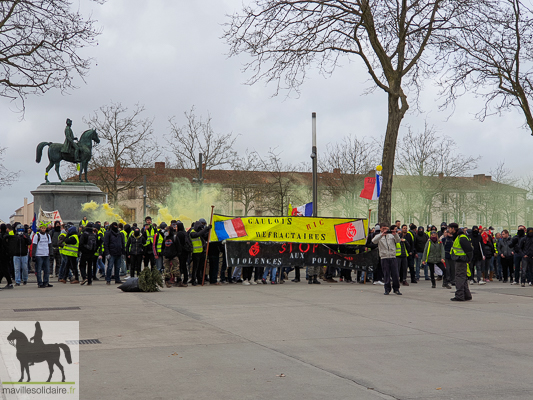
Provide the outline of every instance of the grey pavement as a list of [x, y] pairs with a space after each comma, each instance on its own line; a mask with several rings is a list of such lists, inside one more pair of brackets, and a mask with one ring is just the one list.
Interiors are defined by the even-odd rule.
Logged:
[[[38, 289], [35, 283], [0, 292], [0, 313], [2, 320], [80, 320], [80, 339], [99, 339], [102, 344], [80, 345], [80, 399], [369, 399], [533, 399], [531, 372], [533, 365], [533, 287], [522, 288], [496, 282], [472, 288], [474, 298], [472, 302], [456, 303], [450, 301], [453, 291], [438, 287], [432, 290], [428, 281], [402, 288], [403, 296], [384, 296], [382, 286], [339, 283], [315, 285], [288, 282], [282, 285], [231, 285], [164, 289], [158, 293], [125, 293], [99, 280], [92, 287], [54, 283], [54, 288]], [[13, 312], [20, 308], [62, 307], [78, 306], [81, 310], [67, 311]]]

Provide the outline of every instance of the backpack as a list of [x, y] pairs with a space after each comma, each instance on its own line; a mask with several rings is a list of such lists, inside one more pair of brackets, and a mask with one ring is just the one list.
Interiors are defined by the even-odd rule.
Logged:
[[95, 253], [97, 249], [97, 238], [95, 234], [93, 233], [87, 233], [87, 241], [84, 245], [85, 248], [88, 252]]
[[190, 237], [188, 233], [187, 232], [184, 236], [184, 243], [183, 250], [188, 253], [192, 252], [193, 250], [193, 245]]

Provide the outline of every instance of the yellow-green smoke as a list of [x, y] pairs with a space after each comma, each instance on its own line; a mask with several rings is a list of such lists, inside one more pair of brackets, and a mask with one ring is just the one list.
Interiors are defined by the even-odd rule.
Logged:
[[108, 204], [99, 204], [93, 201], [91, 201], [82, 205], [82, 211], [87, 213], [88, 220], [93, 221], [101, 221], [102, 223], [107, 220], [111, 222], [116, 221], [124, 224], [127, 222]]

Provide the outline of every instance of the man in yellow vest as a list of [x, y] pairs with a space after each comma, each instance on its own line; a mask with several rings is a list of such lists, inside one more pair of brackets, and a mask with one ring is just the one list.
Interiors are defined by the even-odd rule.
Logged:
[[146, 268], [149, 263], [152, 270], [156, 264], [156, 262], [153, 250], [153, 241], [156, 231], [152, 224], [152, 220], [150, 216], [145, 217], [145, 223], [143, 228], [141, 232], [146, 241], [144, 245], [144, 252], [143, 256], [144, 260], [144, 268]]
[[193, 247], [192, 259], [193, 265], [191, 276], [192, 285], [202, 284], [204, 271], [204, 266], [206, 255], [205, 249], [209, 231], [211, 229], [211, 225], [206, 226], [205, 220], [201, 219], [195, 223], [189, 234]]
[[67, 271], [71, 270], [74, 276], [74, 280], [71, 281], [71, 284], [79, 284], [79, 279], [78, 268], [77, 264], [79, 248], [79, 238], [76, 227], [71, 226], [68, 231], [67, 237], [64, 241], [63, 250], [63, 255], [67, 257], [67, 262], [65, 270], [60, 278], [59, 282], [66, 283]]
[[472, 295], [469, 289], [467, 278], [467, 264], [473, 259], [473, 249], [469, 239], [468, 238], [459, 227], [457, 223], [451, 223], [448, 227], [454, 241], [451, 252], [451, 256], [455, 263], [455, 274], [456, 290], [455, 297], [451, 298], [451, 301], [467, 301], [472, 300]]

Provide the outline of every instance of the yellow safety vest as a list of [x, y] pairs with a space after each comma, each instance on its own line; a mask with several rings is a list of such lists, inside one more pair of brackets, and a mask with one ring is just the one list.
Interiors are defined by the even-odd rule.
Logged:
[[401, 247], [401, 243], [396, 243], [396, 257], [402, 256], [401, 255], [402, 251]]
[[79, 238], [78, 235], [73, 235], [74, 238], [75, 236], [76, 242], [75, 244], [69, 244], [65, 243], [63, 249], [63, 254], [67, 256], [74, 257], [78, 257], [79, 242]]
[[497, 244], [496, 240], [493, 244], [494, 248], [495, 256], [499, 255], [499, 253], [497, 249]]
[[81, 220], [81, 224], [83, 227], [87, 227], [86, 226], [88, 222], [87, 220]]
[[100, 249], [95, 252], [95, 256], [99, 256], [101, 252], [103, 254], [104, 251], [103, 246], [103, 236], [104, 236], [102, 232], [100, 231], [98, 231], [97, 236], [97, 240], [101, 240], [101, 244]]
[[[63, 246], [66, 244], [62, 243], [62, 246], [59, 247], [59, 253], [62, 255], [64, 255]], [[65, 233], [61, 233], [58, 238], [58, 239], [62, 237], [63, 236], [65, 236], [66, 238], [67, 234]]]
[[466, 254], [463, 250], [460, 244], [460, 238], [464, 237], [468, 239], [469, 238], [465, 235], [463, 234], [461, 235], [460, 235], [455, 239], [450, 252], [451, 255], [462, 256], [466, 256]]
[[[194, 238], [191, 237], [191, 241], [193, 245], [193, 253], [202, 253], [203, 251], [203, 245], [202, 241], [200, 237]], [[191, 231], [196, 233], [196, 232], [193, 228]]]
[[147, 235], [147, 240], [144, 246], [150, 246], [153, 244], [153, 240], [155, 233], [153, 228], [150, 228], [145, 231]]
[[156, 250], [158, 254], [161, 253], [162, 247], [162, 245], [164, 241], [164, 236], [161, 232], [157, 232], [157, 239], [156, 246]]

